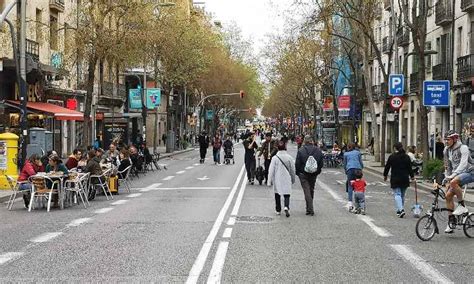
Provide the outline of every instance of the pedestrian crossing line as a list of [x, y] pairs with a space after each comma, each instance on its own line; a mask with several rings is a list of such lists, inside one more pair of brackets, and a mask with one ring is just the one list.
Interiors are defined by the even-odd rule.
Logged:
[[94, 212], [96, 214], [103, 214], [111, 211], [115, 208], [111, 207], [106, 207], [108, 208], [103, 208], [99, 209]]
[[142, 193], [132, 193], [134, 194], [130, 194], [125, 197], [132, 198], [138, 197], [142, 195]]
[[230, 238], [232, 233], [232, 228], [226, 228], [224, 231], [223, 235], [221, 236], [224, 238]]
[[425, 260], [411, 250], [408, 246], [404, 245], [390, 245], [391, 248], [406, 261], [411, 264], [414, 268], [418, 270], [420, 274], [426, 278], [429, 282], [436, 283], [454, 283], [452, 281], [437, 270], [432, 266]]
[[194, 166], [190, 166], [185, 168], [187, 170], [189, 170], [194, 168]]
[[181, 171], [176, 172], [176, 174], [180, 175], [181, 174], [185, 173], [187, 171], [183, 170]]
[[393, 235], [383, 228], [377, 226], [372, 222], [375, 221], [371, 218], [367, 216], [359, 215], [357, 215], [357, 218], [361, 220], [365, 223], [378, 235], [382, 237], [390, 237]]
[[236, 219], [235, 217], [230, 217], [227, 223], [228, 226], [232, 226], [235, 225]]
[[116, 201], [110, 204], [113, 205], [121, 205], [126, 203], [130, 200], [120, 200]]
[[48, 232], [50, 233], [46, 233], [42, 234], [39, 236], [30, 240], [30, 242], [39, 243], [47, 242], [57, 237], [63, 233], [61, 232]]
[[4, 264], [12, 260], [16, 259], [20, 257], [25, 253], [22, 252], [6, 252], [8, 253], [0, 254], [0, 265]]
[[78, 218], [80, 219], [76, 219], [70, 222], [67, 226], [68, 227], [76, 227], [84, 223], [88, 222], [93, 219], [91, 218]]
[[162, 179], [163, 181], [167, 181], [172, 179], [176, 176], [168, 176]]
[[224, 265], [227, 251], [228, 250], [229, 242], [220, 242], [218, 247], [214, 261], [207, 281], [208, 284], [214, 284], [221, 283], [221, 279]]

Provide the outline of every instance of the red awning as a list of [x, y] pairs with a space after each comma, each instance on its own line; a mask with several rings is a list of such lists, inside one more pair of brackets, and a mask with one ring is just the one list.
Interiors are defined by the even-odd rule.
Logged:
[[[57, 105], [48, 103], [40, 102], [27, 102], [27, 108], [34, 111], [39, 111], [48, 114], [52, 116], [57, 120], [78, 120], [83, 121], [83, 113], [65, 108]], [[20, 105], [20, 101], [14, 101], [8, 100], [6, 103], [18, 108]]]

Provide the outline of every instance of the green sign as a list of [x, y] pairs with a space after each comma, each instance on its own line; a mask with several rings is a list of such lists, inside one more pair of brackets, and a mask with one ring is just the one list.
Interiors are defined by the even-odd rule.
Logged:
[[130, 89], [129, 92], [129, 108], [132, 109], [142, 109], [142, 108], [141, 89], [137, 88], [139, 89]]
[[207, 110], [206, 113], [206, 119], [208, 120], [212, 120], [214, 117], [214, 111], [212, 110]]
[[53, 52], [51, 56], [51, 65], [57, 69], [59, 69], [62, 65], [62, 54], [58, 52]]
[[161, 89], [157, 88], [150, 88], [145, 90], [147, 95], [146, 94], [147, 99], [146, 104], [148, 109], [153, 109], [161, 104]]

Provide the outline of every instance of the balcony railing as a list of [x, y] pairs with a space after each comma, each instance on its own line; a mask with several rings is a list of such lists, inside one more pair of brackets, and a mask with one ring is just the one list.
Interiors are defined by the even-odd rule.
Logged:
[[449, 73], [451, 70], [451, 64], [449, 63], [443, 63], [433, 66], [432, 72], [433, 76], [433, 80], [451, 80], [451, 77]]
[[382, 41], [382, 52], [385, 53], [389, 53], [389, 42], [388, 37], [384, 37]]
[[39, 61], [39, 43], [35, 41], [27, 39], [26, 40], [26, 54], [30, 55], [35, 61]]
[[409, 31], [403, 29], [399, 29], [397, 33], [397, 42], [399, 46], [405, 46], [409, 45]]
[[414, 93], [419, 92], [419, 88], [420, 86], [419, 81], [418, 72], [415, 72], [410, 74], [410, 93]]
[[435, 6], [435, 24], [439, 26], [449, 25], [452, 21], [453, 14], [452, 13], [452, 1], [451, 3], [449, 2], [453, 0], [438, 0], [438, 1]]
[[474, 0], [461, 0], [461, 8], [463, 12], [467, 12], [474, 11]]
[[471, 54], [466, 56], [460, 57], [457, 60], [457, 81], [460, 82], [471, 82], [471, 78], [474, 77], [474, 54]]
[[65, 0], [50, 0], [50, 6], [49, 4], [50, 9], [59, 12], [64, 12], [65, 6]]

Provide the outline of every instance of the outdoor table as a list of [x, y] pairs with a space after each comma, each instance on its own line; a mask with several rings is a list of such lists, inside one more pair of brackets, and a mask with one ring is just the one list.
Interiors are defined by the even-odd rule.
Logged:
[[60, 209], [64, 209], [64, 196], [63, 187], [64, 179], [68, 177], [68, 175], [66, 175], [62, 172], [51, 172], [49, 173], [38, 173], [34, 176], [43, 177], [47, 177], [54, 181], [55, 180], [59, 180], [58, 197], [58, 198]]

